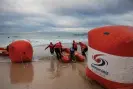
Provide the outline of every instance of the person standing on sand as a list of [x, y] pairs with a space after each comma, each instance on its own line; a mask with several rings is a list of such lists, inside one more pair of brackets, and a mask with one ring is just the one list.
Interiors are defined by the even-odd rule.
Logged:
[[81, 42], [79, 42], [79, 44], [81, 48], [82, 56], [83, 54], [86, 58], [86, 54], [85, 54], [88, 50], [88, 49], [87, 45]]
[[61, 56], [62, 52], [62, 46], [61, 42], [59, 42], [55, 44], [54, 47], [57, 57], [58, 60], [61, 60], [62, 54]]
[[50, 48], [50, 52], [52, 56], [54, 53], [54, 46], [52, 42], [50, 42], [50, 44], [44, 49], [47, 50], [45, 49]]
[[77, 50], [77, 42], [76, 44], [75, 40], [73, 40], [72, 47], [76, 52]]

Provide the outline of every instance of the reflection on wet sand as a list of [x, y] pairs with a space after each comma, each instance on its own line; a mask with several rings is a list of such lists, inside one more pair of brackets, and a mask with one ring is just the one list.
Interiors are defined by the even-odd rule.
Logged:
[[50, 58], [50, 71], [53, 72], [55, 71], [55, 59], [51, 57]]
[[45, 58], [36, 62], [29, 63], [23, 64], [2, 63], [0, 64], [0, 68], [2, 72], [1, 74], [0, 72], [0, 89], [103, 89], [95, 83], [91, 84], [90, 81], [85, 78], [85, 68], [83, 65], [83, 63], [62, 63], [55, 59], [55, 57], [50, 58]]
[[71, 63], [72, 69], [74, 72], [76, 69], [76, 63]]
[[19, 64], [13, 63], [10, 65], [10, 80], [11, 84], [24, 83], [31, 83], [33, 79], [34, 74], [33, 67], [32, 63]]
[[59, 62], [55, 59], [50, 59], [50, 66], [49, 70], [51, 70], [48, 72], [51, 72], [52, 76], [51, 78], [53, 79], [59, 77], [60, 77], [61, 73], [61, 69], [60, 71], [61, 66], [60, 62]]

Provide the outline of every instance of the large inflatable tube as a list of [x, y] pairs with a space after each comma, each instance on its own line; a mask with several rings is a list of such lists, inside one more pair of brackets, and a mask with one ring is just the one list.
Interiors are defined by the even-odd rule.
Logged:
[[88, 32], [88, 45], [89, 43], [88, 50], [88, 57], [87, 61], [86, 75], [90, 78], [95, 80], [104, 86], [108, 89], [133, 89], [133, 50], [133, 27], [127, 26], [105, 26], [107, 27], [102, 27], [94, 29]]
[[[77, 61], [83, 62], [85, 59], [85, 58], [82, 54], [77, 51], [76, 50], [74, 54], [75, 56]], [[65, 47], [63, 48], [63, 52], [64, 52], [70, 55], [70, 49]], [[63, 57], [67, 59], [69, 58], [67, 57]], [[70, 60], [71, 60], [71, 59], [70, 58]]]
[[28, 62], [32, 61], [33, 51], [32, 45], [31, 45], [29, 41], [25, 40], [19, 40], [12, 42], [9, 46], [9, 56], [12, 62]]
[[77, 61], [83, 62], [85, 59], [85, 57], [80, 53], [76, 51], [75, 52], [75, 56]]
[[8, 56], [10, 54], [6, 51], [8, 50], [5, 50], [5, 48], [0, 47], [0, 56]]
[[66, 52], [63, 52], [62, 54], [62, 58], [61, 58], [64, 63], [69, 63], [71, 61], [70, 56], [70, 54]]
[[70, 53], [70, 49], [68, 48], [64, 48], [66, 47], [63, 48], [61, 49], [67, 53]]

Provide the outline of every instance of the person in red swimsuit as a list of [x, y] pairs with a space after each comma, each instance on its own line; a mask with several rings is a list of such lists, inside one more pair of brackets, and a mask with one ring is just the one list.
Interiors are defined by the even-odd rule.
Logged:
[[44, 49], [47, 50], [45, 49], [50, 48], [50, 52], [53, 56], [54, 52], [54, 46], [52, 42], [50, 42], [50, 44]]

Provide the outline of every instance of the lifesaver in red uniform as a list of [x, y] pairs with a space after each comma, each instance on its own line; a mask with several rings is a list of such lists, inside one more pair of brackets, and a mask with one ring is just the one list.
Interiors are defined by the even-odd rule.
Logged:
[[108, 89], [133, 89], [133, 70], [132, 72], [133, 66], [133, 27], [129, 26], [106, 26], [104, 27], [96, 28], [88, 32], [88, 55], [86, 73], [87, 76], [92, 79], [95, 80]]
[[75, 56], [77, 61], [83, 62], [85, 59], [85, 57], [80, 53], [76, 51], [75, 52]]
[[33, 51], [32, 45], [31, 45], [29, 41], [25, 40], [19, 40], [12, 42], [9, 46], [9, 56], [12, 62], [28, 62], [32, 61]]

